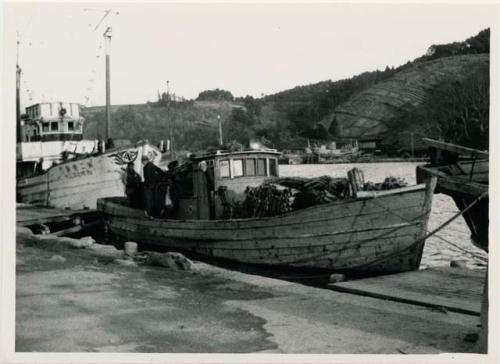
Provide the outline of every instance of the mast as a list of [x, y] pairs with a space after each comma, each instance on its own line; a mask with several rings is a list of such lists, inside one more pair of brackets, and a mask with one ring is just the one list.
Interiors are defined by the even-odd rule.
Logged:
[[219, 145], [223, 145], [223, 141], [222, 128], [221, 118], [220, 115], [217, 115], [218, 123], [219, 139]]
[[20, 43], [19, 36], [18, 32], [17, 42], [16, 65], [16, 138], [18, 143], [22, 142], [21, 118], [20, 95], [21, 74], [22, 70], [19, 64], [19, 47]]
[[170, 116], [170, 95], [169, 80], [167, 80], [167, 118], [169, 129], [169, 136], [170, 144], [169, 142], [170, 150], [170, 155], [173, 161], [174, 159], [175, 161], [175, 155], [173, 135], [173, 120]]
[[107, 27], [107, 28], [103, 35], [105, 39], [105, 43], [106, 75], [106, 112], [105, 135], [105, 139], [106, 143], [111, 136], [111, 121], [110, 98], [110, 51], [112, 31], [112, 27]]

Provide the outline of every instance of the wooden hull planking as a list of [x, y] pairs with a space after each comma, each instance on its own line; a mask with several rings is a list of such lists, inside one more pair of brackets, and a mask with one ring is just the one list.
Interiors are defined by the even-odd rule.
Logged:
[[274, 217], [247, 219], [223, 220], [187, 220], [181, 221], [149, 218], [142, 211], [129, 208], [124, 205], [124, 199], [100, 199], [97, 208], [105, 213], [109, 231], [124, 239], [162, 246], [183, 251], [189, 251], [202, 255], [244, 263], [320, 269], [361, 273], [383, 273], [407, 271], [417, 269], [420, 263], [431, 204], [435, 180], [426, 186], [422, 185], [418, 188], [403, 188], [379, 197], [336, 202], [315, 206]]
[[97, 199], [103, 197], [124, 196], [124, 188], [121, 178], [123, 172], [122, 166], [118, 165], [110, 155], [105, 154], [78, 160], [71, 161], [52, 167], [42, 175], [19, 180], [17, 184], [17, 192], [22, 202], [59, 208], [82, 209], [86, 208], [95, 209]]

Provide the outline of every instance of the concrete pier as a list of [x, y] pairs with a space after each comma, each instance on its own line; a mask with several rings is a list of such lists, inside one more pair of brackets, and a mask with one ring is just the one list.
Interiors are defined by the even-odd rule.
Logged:
[[464, 339], [478, 333], [480, 320], [477, 316], [311, 287], [289, 282], [231, 271], [196, 262], [191, 271], [178, 271], [143, 265], [122, 265], [112, 258], [98, 257], [90, 250], [38, 244], [18, 234], [17, 245], [16, 315], [16, 352], [135, 352], [158, 353], [256, 353], [417, 354], [433, 354], [447, 352], [476, 352], [476, 343]]

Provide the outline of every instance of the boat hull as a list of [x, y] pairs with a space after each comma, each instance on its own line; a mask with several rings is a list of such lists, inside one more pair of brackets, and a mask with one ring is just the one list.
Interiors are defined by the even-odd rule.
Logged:
[[28, 178], [22, 178], [17, 181], [17, 193], [19, 202], [59, 208], [76, 209], [95, 209], [97, 199], [105, 197], [119, 197], [125, 195], [125, 189], [122, 180], [125, 167], [128, 162], [133, 162], [136, 170], [141, 173], [141, 153], [158, 154], [151, 146], [135, 148], [126, 148], [95, 156], [72, 160], [49, 168], [46, 172], [40, 175]]
[[[475, 203], [475, 205], [462, 215], [471, 232], [471, 238], [474, 245], [488, 252], [488, 246], [489, 238], [488, 234], [489, 222], [489, 197], [485, 193], [487, 194], [489, 186], [489, 166], [488, 159], [474, 162], [460, 162], [455, 165], [439, 166], [441, 167], [418, 166], [416, 171], [417, 181], [422, 181], [432, 175], [439, 176], [436, 188], [434, 193], [442, 193], [451, 197], [460, 211], [464, 211], [470, 204]], [[481, 201], [475, 201], [480, 197]]]
[[191, 252], [208, 257], [229, 260], [243, 263], [316, 269], [367, 274], [380, 274], [406, 271], [418, 269], [422, 254], [428, 219], [431, 207], [434, 182], [414, 188], [402, 188], [375, 198], [365, 198], [319, 205], [274, 217], [226, 220], [176, 220], [148, 218], [143, 211], [127, 207], [123, 198], [112, 198], [100, 199], [97, 204], [98, 209], [104, 213], [109, 231], [123, 239], [166, 247], [175, 250]]

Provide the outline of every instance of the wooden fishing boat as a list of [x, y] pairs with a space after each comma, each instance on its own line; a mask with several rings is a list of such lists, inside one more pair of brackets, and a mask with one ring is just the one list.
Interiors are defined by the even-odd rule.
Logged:
[[136, 171], [142, 173], [141, 156], [146, 155], [157, 164], [161, 156], [159, 150], [147, 143], [103, 151], [103, 143], [83, 139], [83, 129], [84, 119], [80, 116], [78, 103], [52, 102], [32, 105], [26, 108], [27, 116], [22, 129], [22, 141], [17, 144], [17, 201], [30, 204], [73, 209], [95, 209], [97, 199], [103, 197], [125, 195], [122, 180], [123, 171], [128, 163], [132, 162]]
[[355, 198], [317, 205], [269, 217], [237, 219], [222, 219], [223, 203], [214, 191], [222, 186], [232, 199], [237, 199], [244, 191], [247, 186], [258, 186], [267, 178], [278, 175], [277, 152], [272, 149], [234, 152], [218, 152], [193, 158], [187, 175], [192, 184], [180, 199], [178, 212], [175, 218], [166, 219], [149, 217], [141, 210], [128, 207], [125, 198], [100, 198], [97, 203], [98, 210], [103, 212], [109, 232], [123, 239], [152, 244], [205, 256], [244, 263], [317, 269], [370, 274], [392, 273], [418, 269], [425, 241], [427, 223], [431, 209], [435, 179], [431, 179], [428, 183], [385, 191], [360, 191]]
[[28, 203], [34, 205], [49, 206], [57, 208], [65, 208], [78, 210], [83, 209], [95, 209], [97, 199], [102, 197], [121, 196], [125, 195], [123, 182], [122, 182], [124, 170], [129, 162], [134, 163], [134, 169], [138, 172], [142, 171], [141, 158], [147, 148], [150, 154], [155, 152], [152, 146], [147, 144], [137, 147], [121, 148], [117, 150], [111, 150], [101, 155], [92, 155], [79, 159], [75, 159], [51, 166], [41, 174], [26, 178], [17, 179], [17, 188], [18, 202]]
[[426, 138], [422, 139], [429, 147], [431, 159], [429, 164], [417, 167], [417, 181], [422, 181], [431, 176], [437, 176], [438, 180], [435, 193], [444, 193], [452, 198], [460, 211], [464, 212], [463, 216], [471, 232], [472, 242], [482, 249], [488, 251], [489, 203], [488, 193], [489, 183], [489, 154], [486, 152], [436, 140]]

